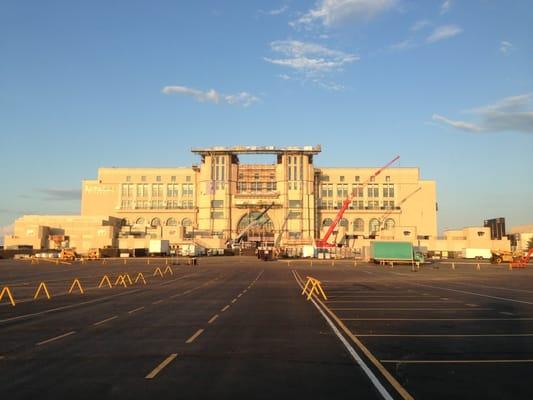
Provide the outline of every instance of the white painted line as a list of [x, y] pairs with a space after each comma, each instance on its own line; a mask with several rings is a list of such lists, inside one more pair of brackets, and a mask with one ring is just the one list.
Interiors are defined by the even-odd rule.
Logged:
[[341, 318], [342, 321], [533, 321], [533, 318]]
[[170, 355], [144, 378], [148, 379], [152, 379], [164, 368], [169, 364], [177, 357], [177, 353], [174, 353]]
[[474, 309], [470, 308], [408, 308], [410, 307], [404, 308], [389, 308], [387, 307], [375, 308], [369, 307], [371, 308], [330, 308], [330, 310], [335, 311], [363, 311], [367, 310], [370, 311], [374, 310], [381, 311], [437, 311], [475, 311], [484, 310], [484, 311], [493, 310], [490, 308], [478, 308]]
[[231, 300], [231, 303], [235, 303], [237, 300], [237, 298], [235, 298]]
[[517, 334], [510, 333], [512, 334], [358, 334], [357, 337], [395, 337], [418, 338], [416, 337], [425, 338], [457, 338], [480, 337], [533, 337], [533, 333]]
[[477, 304], [467, 303], [464, 305], [471, 307], [478, 307], [478, 305]]
[[475, 359], [470, 360], [379, 360], [383, 363], [408, 364], [445, 364], [468, 363], [533, 363], [533, 359], [509, 359], [491, 360]]
[[132, 314], [145, 308], [146, 307], [143, 306], [139, 307], [135, 309], [128, 311], [129, 314]]
[[444, 301], [449, 300], [449, 298], [443, 297], [439, 298], [442, 300], [446, 300]]
[[225, 312], [230, 306], [231, 305], [226, 305], [222, 310], [221, 308], [221, 312]]
[[164, 300], [161, 299], [162, 300], [155, 301], [151, 303], [154, 305], [159, 304], [163, 302]]
[[[394, 304], [403, 303], [418, 303], [416, 304], [425, 303], [442, 304], [441, 300], [404, 300], [348, 300], [333, 300], [331, 301], [326, 301], [327, 304], [334, 303], [388, 303], [393, 302]], [[458, 301], [449, 301], [449, 303], [461, 303]]]
[[94, 325], [92, 326], [97, 326], [105, 323], [118, 318], [118, 316], [114, 316], [109, 318], [108, 318], [92, 324]]
[[74, 334], [76, 333], [75, 331], [71, 331], [66, 333], [49, 339], [36, 343], [37, 346], [43, 345], [49, 343], [63, 338]]
[[501, 313], [499, 314], [510, 316], [516, 315], [514, 313], [502, 311], [498, 313]]
[[389, 400], [393, 400], [393, 398], [375, 375], [365, 363], [356, 351], [348, 342], [330, 319], [322, 310], [318, 305], [312, 297], [311, 301], [326, 321], [336, 335], [345, 347], [349, 353], [355, 361], [362, 369], [371, 381], [383, 398]]
[[242, 297], [243, 293], [241, 293], [236, 297], [238, 298]]
[[196, 333], [191, 336], [185, 343], [189, 344], [191, 343], [199, 336], [204, 332], [204, 329], [199, 329]]
[[216, 320], [219, 316], [220, 315], [216, 314], [208, 321], [208, 324], [210, 324]]

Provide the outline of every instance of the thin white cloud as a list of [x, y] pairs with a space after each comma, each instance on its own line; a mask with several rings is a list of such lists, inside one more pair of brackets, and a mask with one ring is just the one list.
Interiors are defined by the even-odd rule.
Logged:
[[283, 80], [290, 80], [292, 79], [291, 76], [290, 76], [286, 74], [279, 74], [278, 77]]
[[450, 10], [452, 3], [452, 1], [450, 0], [445, 0], [442, 4], [440, 9], [440, 13], [441, 15], [446, 13]]
[[410, 28], [410, 31], [415, 32], [423, 29], [431, 25], [431, 23], [430, 21], [426, 19], [416, 21]]
[[401, 51], [413, 48], [417, 46], [417, 44], [411, 39], [407, 39], [389, 46], [389, 49], [393, 51]]
[[509, 53], [513, 48], [514, 47], [512, 43], [508, 41], [501, 41], [500, 44], [499, 51], [503, 54], [505, 55]]
[[282, 7], [276, 9], [268, 10], [270, 11], [265, 11], [265, 15], [266, 14], [273, 16], [276, 16], [282, 14], [287, 11], [289, 7], [287, 5], [283, 5]]
[[444, 123], [457, 129], [473, 132], [512, 132], [533, 133], [533, 97], [532, 93], [504, 98], [493, 104], [464, 111], [467, 113], [475, 115], [479, 118], [479, 123], [474, 123], [458, 120], [453, 120], [438, 114], [433, 114], [432, 119], [435, 121]]
[[322, 0], [317, 3], [315, 8], [311, 9], [294, 21], [289, 23], [292, 27], [309, 26], [315, 23], [321, 23], [325, 26], [331, 26], [348, 22], [372, 19], [378, 15], [390, 10], [397, 5], [398, 0]]
[[274, 41], [269, 44], [273, 52], [278, 53], [283, 57], [279, 58], [269, 58], [265, 57], [264, 60], [270, 63], [290, 68], [308, 74], [313, 74], [317, 72], [325, 72], [335, 70], [341, 70], [343, 66], [353, 62], [359, 60], [358, 56], [353, 54], [347, 53], [337, 50], [330, 49], [319, 44], [304, 42], [293, 40], [284, 40], [280, 41]]
[[163, 93], [168, 95], [173, 94], [180, 94], [193, 97], [200, 102], [209, 102], [217, 104], [222, 103], [226, 103], [232, 105], [240, 105], [247, 107], [259, 101], [258, 97], [254, 96], [247, 92], [241, 92], [234, 94], [222, 94], [213, 89], [207, 91], [203, 91], [185, 86], [165, 86], [162, 90]]
[[463, 30], [459, 27], [455, 25], [446, 25], [435, 28], [433, 32], [427, 37], [426, 42], [428, 43], [432, 43], [443, 40], [451, 38], [460, 34]]

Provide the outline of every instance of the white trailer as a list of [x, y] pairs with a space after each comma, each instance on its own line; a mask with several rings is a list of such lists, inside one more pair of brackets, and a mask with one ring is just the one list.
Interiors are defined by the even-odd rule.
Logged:
[[462, 250], [462, 254], [463, 258], [470, 259], [490, 259], [492, 258], [492, 254], [491, 249], [479, 248], [463, 248]]
[[169, 255], [169, 240], [150, 239], [149, 244], [149, 254], [158, 255]]

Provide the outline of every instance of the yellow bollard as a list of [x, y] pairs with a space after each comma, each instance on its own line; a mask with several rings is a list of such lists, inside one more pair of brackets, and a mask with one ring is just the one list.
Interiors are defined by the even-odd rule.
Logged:
[[357, 262], [358, 261], [354, 260], [354, 267], [357, 267]]
[[98, 288], [101, 288], [103, 286], [104, 282], [107, 282], [107, 285], [110, 287], [108, 288], [112, 288], [112, 285], [110, 281], [108, 276], [106, 275], [104, 275], [101, 280], [99, 285]]
[[512, 271], [512, 265], [513, 264], [509, 263], [509, 268], [508, 266], [509, 271]]
[[125, 266], [127, 262], [125, 261], [127, 261], [126, 258], [124, 258], [123, 263]]
[[477, 263], [476, 270], [480, 271], [478, 270], [480, 270], [480, 265], [481, 264]]
[[15, 302], [10, 290], [7, 286], [3, 288], [1, 293], [0, 294], [0, 302], [6, 293], [12, 306], [15, 306]]
[[151, 264], [150, 263], [150, 259], [148, 257], [147, 261], [147, 265]]
[[72, 293], [73, 289], [76, 284], [81, 294], [84, 294], [84, 291], [78, 278], [76, 278], [73, 282], [68, 292], [69, 294]]
[[37, 299], [38, 296], [41, 290], [42, 288], [48, 300], [50, 300], [51, 297], [45, 283], [43, 282], [41, 282], [36, 291], [34, 296], [34, 300]]
[[452, 262], [452, 270], [455, 270], [455, 264], [456, 263]]

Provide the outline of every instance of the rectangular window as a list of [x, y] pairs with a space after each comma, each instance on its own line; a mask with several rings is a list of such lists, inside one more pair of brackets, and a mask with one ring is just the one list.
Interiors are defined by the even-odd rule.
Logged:
[[176, 181], [176, 176], [171, 176], [171, 181], [174, 182]]
[[368, 209], [372, 210], [377, 209], [379, 209], [379, 202], [374, 200], [370, 200], [372, 201], [368, 201]]
[[211, 219], [223, 219], [224, 217], [224, 212], [222, 211], [212, 211], [211, 214]]
[[156, 176], [156, 181], [159, 182], [161, 181], [161, 176]]
[[383, 197], [394, 197], [394, 185], [392, 184], [384, 184], [383, 187]]
[[289, 200], [289, 208], [302, 208], [302, 201], [300, 200]]
[[141, 176], [141, 181], [144, 182], [146, 181], [146, 176]]
[[131, 176], [126, 176], [126, 182], [130, 182], [131, 180]]
[[224, 207], [224, 200], [211, 200], [211, 207], [214, 208], [220, 208]]
[[354, 197], [363, 197], [364, 192], [363, 191], [363, 186], [360, 184], [352, 184], [352, 193]]
[[293, 239], [298, 240], [296, 239], [301, 239], [301, 232], [293, 232], [289, 231], [288, 234], [289, 235], [289, 239]]
[[325, 175], [321, 175], [320, 177], [320, 181], [325, 182], [329, 182], [330, 178], [329, 176]]
[[345, 180], [345, 176], [340, 176], [340, 182], [344, 182]]
[[368, 191], [367, 193], [369, 198], [378, 198], [379, 196], [379, 192], [378, 185], [369, 185], [367, 189]]
[[288, 219], [297, 219], [301, 218], [302, 214], [300, 211], [289, 211], [288, 215]]
[[337, 197], [341, 197], [344, 198], [348, 196], [348, 188], [347, 184], [338, 184], [337, 187]]
[[355, 176], [355, 182], [359, 182], [360, 180], [360, 176]]
[[386, 176], [385, 179], [386, 182], [390, 182], [390, 176]]
[[191, 182], [191, 176], [186, 176], [186, 182]]

